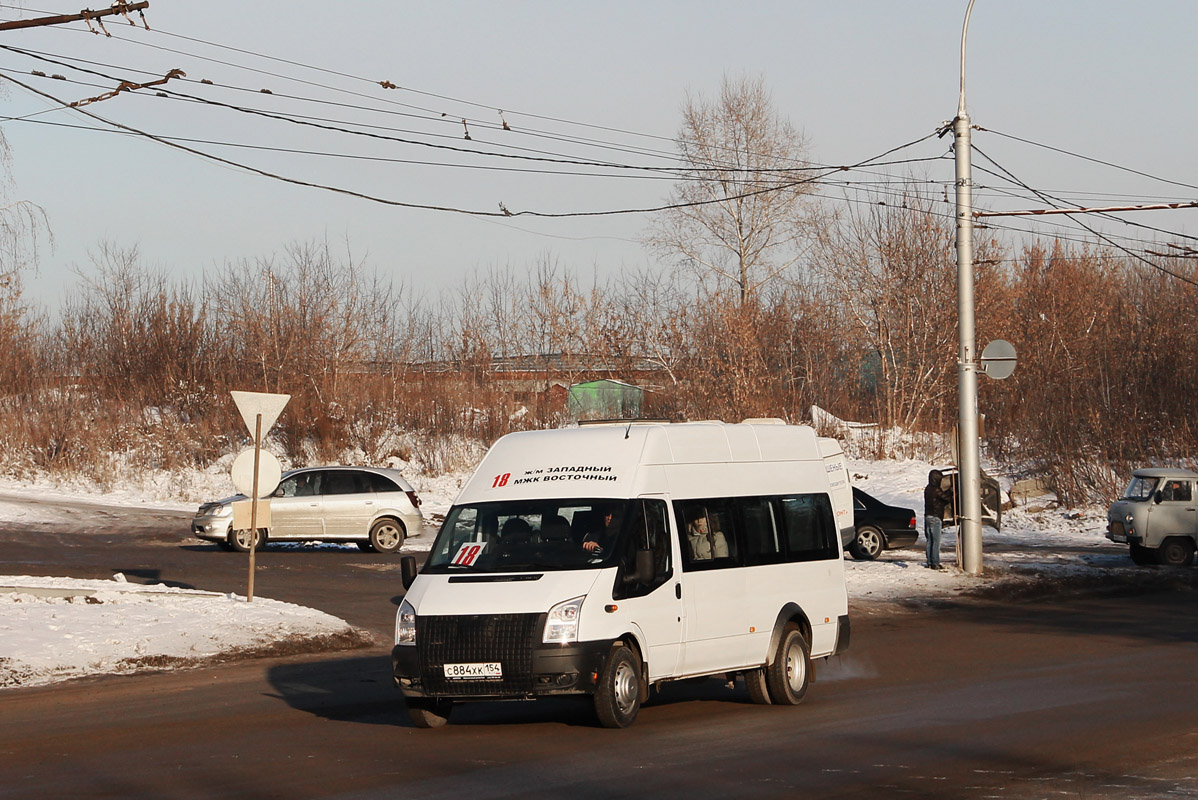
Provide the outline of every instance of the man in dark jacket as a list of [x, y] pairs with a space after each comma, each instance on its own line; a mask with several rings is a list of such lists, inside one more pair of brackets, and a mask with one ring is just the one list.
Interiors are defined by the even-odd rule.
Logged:
[[924, 502], [927, 567], [939, 570], [945, 569], [940, 561], [940, 552], [942, 533], [942, 519], [945, 508], [952, 500], [952, 494], [941, 487], [943, 476], [939, 470], [930, 470], [928, 483], [924, 490]]

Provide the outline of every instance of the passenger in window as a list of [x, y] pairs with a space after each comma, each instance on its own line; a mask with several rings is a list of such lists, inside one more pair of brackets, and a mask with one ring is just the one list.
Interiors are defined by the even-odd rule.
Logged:
[[613, 523], [614, 516], [611, 508], [603, 509], [602, 524], [601, 529], [589, 531], [585, 536], [582, 544], [582, 548], [595, 555], [601, 555], [612, 545], [617, 528]]
[[689, 524], [687, 528], [687, 538], [693, 560], [697, 561], [728, 557], [728, 545], [723, 533], [719, 531], [712, 530], [705, 510], [700, 510], [697, 515]]

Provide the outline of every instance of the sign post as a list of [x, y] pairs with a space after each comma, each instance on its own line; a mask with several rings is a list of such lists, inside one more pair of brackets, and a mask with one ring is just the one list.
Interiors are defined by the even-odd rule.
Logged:
[[[272, 426], [289, 400], [291, 395], [233, 391], [231, 395], [254, 439], [252, 470], [248, 476], [240, 466], [244, 464], [249, 451], [244, 452], [235, 460], [232, 470], [232, 476], [235, 486], [241, 491], [249, 494], [251, 499], [250, 527], [248, 534], [248, 548], [249, 556], [247, 602], [252, 602], [254, 593], [255, 555], [261, 539], [258, 530], [258, 508], [260, 495], [273, 493], [279, 482], [280, 473], [278, 460], [269, 452], [263, 453], [261, 449], [262, 434]], [[264, 467], [269, 471], [266, 475], [262, 471]]]

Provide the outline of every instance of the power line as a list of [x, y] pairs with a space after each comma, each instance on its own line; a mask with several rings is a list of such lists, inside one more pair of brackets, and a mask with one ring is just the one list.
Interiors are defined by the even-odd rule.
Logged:
[[[793, 181], [780, 185], [711, 200], [669, 204], [650, 207], [573, 212], [509, 211], [501, 201], [498, 212], [491, 212], [390, 200], [343, 188], [309, 182], [277, 174], [207, 153], [105, 118], [81, 108], [70, 108], [74, 112], [96, 120], [104, 124], [141, 136], [169, 147], [255, 174], [291, 184], [321, 189], [391, 206], [454, 213], [484, 217], [511, 217], [524, 216], [546, 218], [591, 217], [653, 213], [674, 209], [703, 206], [751, 197], [815, 182], [819, 177]], [[68, 108], [71, 104], [0, 72], [0, 76], [31, 92]], [[937, 135], [933, 131], [925, 137], [893, 148], [873, 158], [865, 160], [854, 166], [861, 166]], [[829, 171], [830, 173], [853, 167], [844, 167]]]
[[[1188, 278], [1152, 261], [1145, 257], [1119, 244], [1106, 235], [1094, 229], [1079, 219], [1071, 218], [1075, 223], [1103, 241], [1137, 260], [1142, 262], [1150, 267], [1190, 285], [1198, 286], [1198, 281]], [[1009, 176], [1011, 180], [1036, 194], [1041, 200], [1055, 207], [1055, 198], [1051, 198], [1032, 188], [979, 149], [976, 145], [972, 148]]]
[[1099, 159], [1083, 155], [1063, 149], [990, 129], [983, 128], [979, 126], [973, 126], [975, 129], [1013, 140], [1101, 165], [1109, 167], [1154, 180], [1190, 189], [1198, 189], [1198, 185], [1194, 185], [1156, 176], [1152, 174]]

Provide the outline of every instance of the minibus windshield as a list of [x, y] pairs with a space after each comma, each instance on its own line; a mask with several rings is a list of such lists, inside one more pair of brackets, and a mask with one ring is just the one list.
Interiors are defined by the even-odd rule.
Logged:
[[536, 570], [567, 570], [605, 567], [616, 563], [617, 535], [633, 501], [602, 499], [540, 499], [507, 501], [455, 506], [451, 509], [434, 543], [423, 571], [444, 574], [463, 572], [502, 572]]

